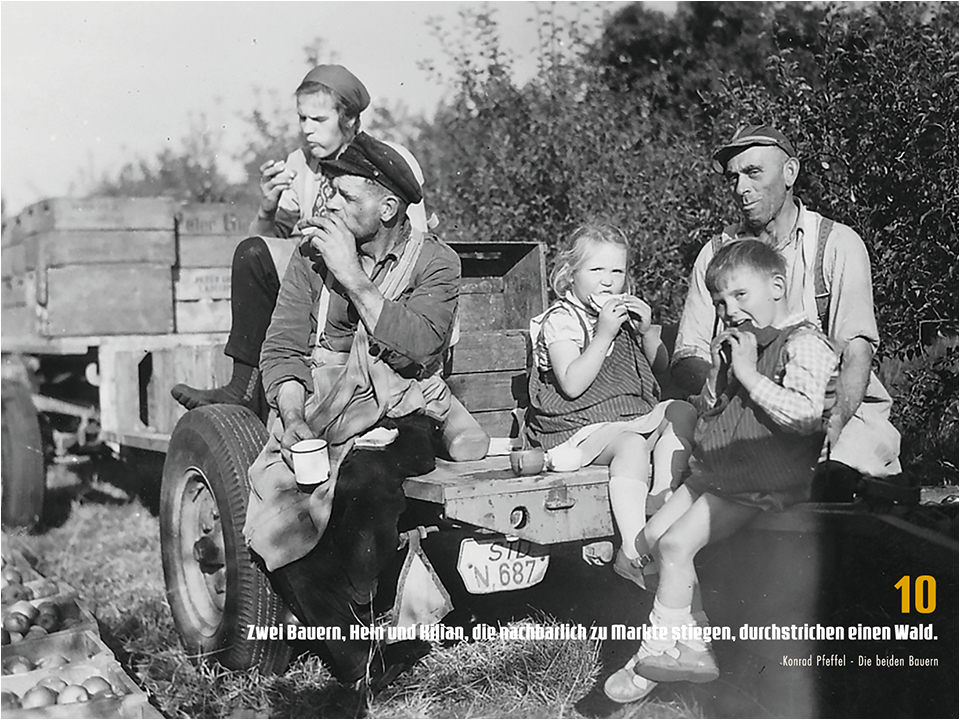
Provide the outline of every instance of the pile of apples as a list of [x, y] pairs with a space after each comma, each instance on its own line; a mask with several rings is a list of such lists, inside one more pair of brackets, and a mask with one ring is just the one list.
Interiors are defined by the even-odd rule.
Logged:
[[32, 588], [23, 583], [22, 573], [12, 566], [6, 566], [0, 575], [2, 582], [0, 593], [3, 609], [0, 618], [0, 644], [6, 645], [27, 638], [37, 637], [73, 627], [79, 622], [76, 618], [63, 618], [60, 606], [49, 600], [35, 604], [30, 601], [36, 598], [54, 597], [60, 589], [55, 581], [44, 578], [34, 582]]
[[34, 671], [32, 670], [60, 667], [69, 663], [70, 661], [62, 655], [56, 653], [52, 653], [42, 657], [35, 663], [28, 658], [16, 655], [4, 659], [2, 666], [2, 675], [14, 675]]
[[2, 613], [2, 627], [0, 627], [0, 644], [5, 645], [25, 639], [42, 636], [71, 628], [77, 625], [79, 620], [75, 618], [63, 618], [61, 609], [57, 604], [51, 601], [44, 601], [37, 605], [25, 600], [21, 600], [14, 603], [8, 607], [4, 607]]
[[92, 675], [79, 684], [69, 684], [59, 677], [47, 677], [25, 692], [21, 698], [16, 693], [5, 691], [0, 692], [0, 709], [26, 709], [91, 701], [101, 699], [116, 698], [117, 694], [110, 682], [100, 675]]
[[20, 600], [31, 600], [37, 598], [50, 597], [56, 595], [59, 591], [59, 585], [52, 579], [42, 578], [33, 583], [33, 588], [24, 583], [23, 575], [17, 568], [10, 566], [5, 566], [0, 574], [0, 602], [7, 605]]

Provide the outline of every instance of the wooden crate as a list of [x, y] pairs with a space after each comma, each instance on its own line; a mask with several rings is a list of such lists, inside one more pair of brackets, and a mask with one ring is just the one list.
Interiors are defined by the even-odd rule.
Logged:
[[450, 243], [461, 258], [462, 276], [459, 306], [461, 335], [458, 344], [452, 349], [446, 369], [447, 381], [451, 389], [491, 437], [508, 437], [513, 429], [513, 409], [527, 402], [528, 320], [544, 310], [546, 305], [546, 278], [544, 249], [539, 243], [512, 242], [508, 243]]
[[230, 293], [230, 274], [233, 255], [237, 245], [248, 236], [248, 229], [255, 212], [226, 203], [214, 204], [186, 204], [177, 213], [177, 268], [175, 280], [175, 325], [178, 333], [228, 332], [231, 324]]
[[55, 230], [173, 230], [174, 202], [167, 198], [125, 198], [99, 197], [82, 199], [70, 198], [55, 198], [41, 201], [26, 208], [10, 221], [8, 244], [13, 244], [25, 237], [41, 232]]
[[249, 226], [256, 213], [256, 209], [241, 208], [229, 203], [210, 204], [184, 204], [176, 215], [177, 248], [177, 265], [182, 268], [230, 267], [234, 251], [238, 243], [247, 237]]
[[174, 331], [170, 266], [163, 265], [128, 264], [111, 264], [72, 266], [48, 269], [43, 278], [38, 274], [36, 293], [36, 304], [45, 311], [39, 313], [39, 335], [54, 337], [94, 335], [156, 334], [170, 333]]
[[14, 708], [4, 710], [4, 717], [33, 719], [68, 718], [130, 718], [143, 717], [141, 707], [148, 702], [146, 694], [126, 673], [118, 661], [101, 655], [82, 662], [70, 663], [61, 667], [41, 670], [19, 676], [4, 676], [4, 690], [15, 693], [19, 698], [44, 679], [50, 677], [59, 677], [69, 684], [78, 684], [95, 675], [102, 677], [110, 683], [116, 693], [114, 697], [96, 698], [83, 702], [60, 704], [28, 709]]
[[1, 256], [4, 336], [10, 338], [53, 338], [137, 333], [165, 334], [173, 331], [172, 267], [176, 261], [176, 239], [174, 231], [174, 202], [166, 198], [55, 198], [31, 205], [4, 225]]
[[174, 285], [175, 321], [177, 333], [194, 333], [229, 332], [231, 324], [231, 267], [207, 267], [181, 268], [177, 270]]

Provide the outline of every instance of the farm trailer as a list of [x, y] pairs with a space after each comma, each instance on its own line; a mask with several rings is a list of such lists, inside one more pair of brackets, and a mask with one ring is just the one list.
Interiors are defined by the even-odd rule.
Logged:
[[[44, 463], [39, 448], [53, 445], [61, 452], [102, 440], [117, 453], [165, 457], [160, 495], [162, 553], [168, 600], [187, 651], [234, 668], [257, 666], [266, 672], [282, 670], [291, 654], [287, 643], [247, 639], [243, 629], [249, 625], [272, 626], [288, 615], [245, 549], [240, 532], [246, 511], [247, 469], [267, 438], [262, 420], [240, 406], [211, 406], [186, 413], [168, 394], [173, 383], [211, 386], [227, 381], [231, 365], [222, 352], [230, 322], [230, 263], [235, 245], [244, 237], [249, 217], [230, 205], [177, 205], [163, 198], [49, 199], [28, 208], [4, 225], [2, 249], [3, 303], [3, 522], [8, 525], [31, 525], [43, 511]], [[516, 411], [525, 404], [528, 363], [527, 320], [546, 306], [545, 251], [538, 243], [451, 243], [462, 259], [461, 336], [444, 369], [451, 389], [492, 438], [496, 451], [480, 462], [439, 462], [435, 472], [405, 482], [405, 495], [426, 522], [444, 531], [459, 530], [456, 582], [467, 595], [522, 590], [543, 580], [552, 550], [614, 537], [604, 467], [516, 478], [503, 451], [516, 431]], [[704, 573], [707, 606], [717, 623], [814, 624], [825, 611], [824, 600], [835, 596], [835, 576], [848, 549], [897, 534], [919, 559], [945, 558], [955, 586], [957, 541], [886, 512], [871, 512], [849, 504], [809, 504], [785, 513], [761, 517], [744, 537], [713, 552]], [[770, 671], [751, 693], [796, 710], [810, 703], [810, 688], [793, 675]], [[785, 643], [745, 643], [751, 658], [776, 659]], [[740, 594], [731, 579], [746, 573], [755, 590], [747, 600], [725, 601]]]

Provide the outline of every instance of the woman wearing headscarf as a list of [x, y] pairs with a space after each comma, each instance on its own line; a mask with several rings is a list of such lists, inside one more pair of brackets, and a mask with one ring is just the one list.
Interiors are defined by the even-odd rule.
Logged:
[[298, 244], [301, 223], [321, 214], [334, 193], [331, 183], [321, 169], [321, 161], [336, 158], [360, 131], [360, 113], [369, 105], [370, 97], [365, 85], [344, 67], [337, 65], [320, 65], [308, 72], [295, 92], [302, 144], [283, 161], [267, 161], [260, 168], [261, 207], [249, 230], [251, 236], [236, 246], [231, 269], [231, 303], [232, 325], [224, 353], [233, 360], [232, 378], [227, 385], [207, 390], [196, 389], [183, 384], [175, 385], [170, 392], [180, 404], [189, 409], [211, 404], [224, 403], [245, 405], [265, 419], [267, 410], [258, 368], [260, 350], [276, 303], [282, 277], [292, 253]]

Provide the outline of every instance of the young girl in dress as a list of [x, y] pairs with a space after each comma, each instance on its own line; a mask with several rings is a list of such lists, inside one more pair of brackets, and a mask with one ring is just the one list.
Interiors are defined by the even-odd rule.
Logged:
[[612, 510], [623, 542], [614, 562], [614, 571], [646, 589], [647, 583], [634, 541], [646, 523], [652, 459], [652, 513], [679, 483], [688, 461], [696, 418], [695, 408], [683, 401], [659, 401], [660, 389], [653, 373], [667, 367], [668, 358], [648, 304], [630, 293], [630, 246], [622, 231], [606, 224], [591, 224], [578, 229], [558, 258], [550, 283], [559, 298], [546, 312], [530, 321], [535, 364], [530, 380], [530, 403], [526, 431], [529, 442], [547, 451], [548, 468], [572, 470], [591, 463], [609, 466], [609, 493]]

